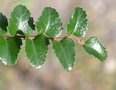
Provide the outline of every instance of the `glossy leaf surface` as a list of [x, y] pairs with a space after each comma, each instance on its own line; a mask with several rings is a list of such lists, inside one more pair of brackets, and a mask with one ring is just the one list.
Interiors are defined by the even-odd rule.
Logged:
[[61, 20], [57, 11], [54, 9], [50, 7], [46, 7], [48, 8], [45, 8], [43, 12], [42, 13], [42, 14], [36, 23], [36, 27], [38, 31], [39, 34], [43, 34], [50, 37], [55, 37], [59, 36], [62, 30], [62, 25]]
[[38, 35], [35, 39], [31, 40], [28, 38], [26, 38], [26, 43], [25, 50], [28, 58], [33, 67], [35, 67], [37, 69], [41, 68], [41, 67], [44, 63], [46, 58], [47, 52], [48, 54], [48, 49], [49, 41], [47, 37], [43, 35], [39, 36]]
[[59, 41], [52, 41], [53, 45], [53, 48], [56, 54], [56, 55], [60, 61], [64, 68], [64, 69], [68, 71], [72, 70], [75, 60], [75, 48], [74, 50], [75, 46], [74, 43], [71, 39], [65, 38], [63, 40]]
[[67, 33], [70, 35], [75, 35], [77, 37], [84, 37], [86, 35], [87, 27], [87, 16], [85, 11], [81, 8], [78, 7], [76, 8], [75, 9], [72, 16], [71, 17], [68, 23], [67, 28]]
[[91, 37], [91, 38], [87, 40], [85, 44], [83, 46], [87, 52], [88, 53], [91, 55], [95, 56], [97, 58], [102, 61], [104, 61], [107, 57], [107, 53], [106, 49], [103, 45], [98, 39], [99, 38], [93, 37]]
[[20, 30], [23, 32], [24, 32], [25, 35], [30, 35], [31, 34], [33, 30], [29, 25], [30, 12], [29, 11], [26, 7], [22, 5], [18, 5], [18, 6], [14, 8], [13, 12], [11, 13], [11, 17], [9, 21], [8, 28], [8, 32], [9, 30], [10, 35], [15, 36], [15, 35], [19, 29]]
[[22, 44], [22, 42], [20, 38], [16, 37], [12, 37], [5, 39], [4, 39], [0, 37], [0, 60], [2, 60], [2, 62], [6, 65], [15, 65], [17, 61], [18, 54], [20, 50], [20, 48]]

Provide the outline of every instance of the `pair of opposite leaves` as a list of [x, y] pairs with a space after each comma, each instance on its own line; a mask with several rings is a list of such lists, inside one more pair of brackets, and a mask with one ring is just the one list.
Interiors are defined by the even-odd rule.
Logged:
[[[41, 15], [36, 23], [36, 25], [34, 26], [32, 17], [31, 19], [30, 17], [30, 13], [28, 9], [25, 6], [21, 5], [16, 6], [11, 14], [11, 18], [9, 20], [8, 24], [1, 24], [6, 21], [7, 23], [7, 20], [2, 20], [4, 16], [1, 13], [0, 18], [0, 36], [7, 34], [7, 29], [8, 29], [8, 33], [13, 37], [5, 38], [0, 37], [0, 58], [2, 61], [4, 63], [8, 65], [12, 65], [16, 64], [19, 51], [20, 51], [20, 47], [22, 44], [22, 42], [20, 38], [16, 36], [16, 34], [20, 34], [19, 31], [22, 31], [25, 37], [26, 37], [25, 42], [26, 42], [25, 49], [27, 56], [29, 59], [33, 67], [38, 68], [39, 68], [44, 64], [46, 56], [48, 51], [49, 39], [50, 38], [58, 37], [61, 33], [62, 29], [62, 25], [61, 20], [58, 13], [55, 9], [49, 7], [45, 8]], [[53, 48], [56, 54], [64, 68], [69, 71], [70, 70], [73, 68], [75, 60], [75, 46], [74, 41], [66, 37], [59, 41], [52, 40]], [[84, 37], [86, 33], [87, 29], [87, 23], [86, 12], [81, 8], [77, 7], [74, 11], [72, 16], [68, 23], [67, 27], [67, 31], [68, 35], [73, 35], [77, 37]], [[93, 55], [99, 59], [99, 60], [103, 61], [106, 59], [107, 55], [106, 49], [96, 37], [91, 37], [91, 38], [87, 40], [83, 46], [88, 53]], [[34, 33], [39, 35], [34, 38], [35, 39], [29, 39], [30, 35], [34, 34]], [[36, 26], [36, 30], [34, 30], [35, 28]]]

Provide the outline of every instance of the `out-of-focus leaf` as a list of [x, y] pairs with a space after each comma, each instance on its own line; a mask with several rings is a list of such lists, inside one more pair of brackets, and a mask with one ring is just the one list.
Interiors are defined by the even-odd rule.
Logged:
[[43, 34], [50, 37], [56, 37], [60, 35], [62, 30], [62, 25], [61, 20], [57, 11], [54, 9], [50, 7], [46, 7], [48, 8], [45, 8], [42, 14], [36, 23], [36, 27], [38, 31], [39, 34]]
[[48, 49], [49, 41], [47, 37], [43, 35], [39, 36], [38, 35], [35, 39], [31, 40], [28, 38], [26, 38], [26, 44], [25, 49], [27, 56], [30, 61], [30, 62], [34, 68], [35, 67], [37, 69], [42, 68], [40, 67], [44, 64], [46, 56], [48, 52]]
[[59, 41], [52, 41], [53, 45], [53, 48], [56, 54], [56, 55], [60, 61], [64, 68], [64, 69], [68, 71], [72, 70], [75, 60], [75, 48], [74, 50], [75, 46], [74, 43], [71, 39], [65, 38], [63, 40]]
[[5, 28], [9, 25], [8, 24], [6, 16], [4, 16], [1, 12], [0, 15], [0, 28], [5, 31], [7, 31], [7, 28]]
[[30, 17], [28, 23], [30, 27], [34, 30], [35, 30], [34, 20], [33, 17]]
[[71, 17], [71, 18], [68, 23], [67, 28], [67, 33], [70, 35], [75, 35], [77, 37], [84, 37], [86, 35], [87, 27], [87, 16], [85, 11], [81, 8], [78, 7], [76, 8], [75, 9], [72, 16]]
[[0, 36], [1, 36], [7, 33], [7, 32], [3, 30], [0, 28]]
[[93, 37], [91, 37], [91, 38], [87, 40], [85, 44], [83, 46], [84, 48], [87, 52], [88, 53], [91, 55], [95, 56], [97, 58], [102, 61], [104, 61], [107, 57], [107, 51], [105, 47], [103, 45], [98, 39], [99, 38]]

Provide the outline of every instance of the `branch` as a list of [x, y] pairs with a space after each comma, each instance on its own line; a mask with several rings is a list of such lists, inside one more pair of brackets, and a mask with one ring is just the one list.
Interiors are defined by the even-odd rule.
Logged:
[[[85, 40], [79, 39], [76, 38], [76, 39], [70, 36], [66, 36], [62, 37], [57, 37], [51, 38], [53, 37], [47, 37], [51, 40], [60, 41], [64, 38], [68, 38], [81, 45], [82, 45], [86, 42], [83, 41]], [[17, 34], [15, 36], [17, 37], [24, 38], [24, 40], [26, 36], [25, 35], [21, 35]], [[0, 36], [0, 37], [4, 38], [8, 38], [13, 36], [7, 35], [2, 35], [4, 36]], [[28, 37], [32, 39], [36, 37], [37, 36], [39, 35], [29, 35]]]

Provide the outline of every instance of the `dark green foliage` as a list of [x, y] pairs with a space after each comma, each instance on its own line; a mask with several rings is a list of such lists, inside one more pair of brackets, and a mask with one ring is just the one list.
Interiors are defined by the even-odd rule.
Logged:
[[23, 31], [25, 35], [30, 35], [32, 32], [32, 28], [30, 27], [28, 22], [29, 22], [30, 17], [30, 13], [28, 9], [24, 6], [22, 5], [18, 5], [18, 6], [14, 8], [13, 12], [11, 14], [11, 18], [9, 20], [8, 26], [8, 30], [10, 35], [15, 36], [18, 30], [19, 30]]
[[0, 27], [1, 29], [6, 31], [8, 29], [6, 27], [8, 26], [8, 22], [6, 16], [4, 16], [1, 12], [0, 15]]
[[30, 27], [34, 30], [35, 30], [34, 20], [33, 17], [30, 17], [28, 23]]
[[6, 30], [7, 32], [7, 26], [8, 24], [6, 16], [4, 16], [1, 12], [0, 15], [0, 35], [3, 35], [7, 33]]
[[67, 34], [69, 35], [62, 37], [57, 37], [61, 34], [62, 28], [62, 23], [60, 17], [58, 13], [55, 9], [50, 7], [46, 7], [43, 11], [41, 15], [38, 19], [35, 26], [34, 23], [35, 23], [33, 17], [30, 17], [30, 12], [26, 7], [22, 5], [17, 5], [19, 6], [15, 7], [11, 14], [11, 16], [9, 20], [1, 13], [0, 14], [0, 60], [6, 65], [15, 65], [17, 61], [18, 55], [20, 51], [22, 43], [22, 37], [25, 41], [25, 51], [30, 62], [32, 66], [38, 69], [39, 68], [44, 64], [46, 57], [48, 53], [48, 46], [50, 42], [49, 42], [51, 39], [51, 43], [52, 41], [54, 51], [60, 62], [64, 68], [64, 69], [68, 71], [72, 70], [73, 67], [75, 62], [75, 57], [76, 53], [74, 41], [78, 41], [80, 45], [82, 45], [87, 52], [88, 53], [94, 56], [100, 60], [103, 61], [107, 58], [107, 53], [106, 49], [103, 45], [96, 37], [92, 37], [85, 42], [85, 43], [80, 41], [82, 40], [78, 39], [76, 40], [69, 36], [72, 35], [73, 35], [77, 37], [83, 37], [86, 35], [87, 27], [87, 22], [88, 22], [86, 13], [83, 9], [78, 7], [74, 9], [73, 15], [71, 17], [68, 23], [67, 28]]
[[22, 45], [22, 42], [20, 38], [16, 37], [11, 37], [6, 39], [0, 38], [0, 60], [2, 60], [2, 62], [6, 65], [15, 65], [17, 61], [18, 54], [20, 50], [20, 46]]
[[107, 53], [106, 49], [103, 45], [98, 39], [99, 38], [93, 37], [90, 38], [90, 39], [86, 41], [86, 42], [83, 46], [87, 52], [88, 53], [94, 56], [100, 60], [103, 61], [107, 58]]
[[27, 56], [30, 61], [30, 63], [31, 63], [33, 67], [38, 68], [39, 68], [44, 64], [46, 56], [47, 56], [48, 50], [49, 40], [46, 36], [42, 35], [39, 35], [41, 36], [38, 36], [31, 40], [27, 37], [25, 41], [26, 43], [25, 49]]
[[72, 70], [75, 60], [75, 47], [74, 43], [71, 39], [65, 38], [63, 40], [59, 41], [55, 41], [51, 42], [53, 43], [53, 48], [56, 54], [56, 55], [60, 61], [64, 68], [65, 69], [68, 71]]
[[43, 11], [41, 16], [39, 17], [37, 22], [36, 23], [36, 27], [39, 34], [43, 34], [49, 37], [56, 37], [60, 35], [62, 30], [62, 25], [61, 20], [57, 11], [54, 9], [50, 7], [48, 7], [43, 10], [45, 11]]
[[87, 16], [85, 11], [81, 8], [78, 7], [76, 8], [75, 9], [72, 16], [71, 17], [71, 18], [68, 23], [67, 28], [67, 32], [70, 36], [70, 34], [77, 36], [75, 37], [84, 37], [86, 35], [87, 27]]

